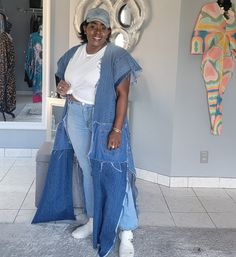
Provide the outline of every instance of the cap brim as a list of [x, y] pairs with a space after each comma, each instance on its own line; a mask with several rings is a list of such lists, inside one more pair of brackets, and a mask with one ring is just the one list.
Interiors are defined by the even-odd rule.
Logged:
[[85, 21], [89, 22], [98, 21], [102, 23], [106, 28], [110, 28], [110, 26], [105, 22], [103, 20], [98, 18], [93, 18], [95, 19], [88, 19]]

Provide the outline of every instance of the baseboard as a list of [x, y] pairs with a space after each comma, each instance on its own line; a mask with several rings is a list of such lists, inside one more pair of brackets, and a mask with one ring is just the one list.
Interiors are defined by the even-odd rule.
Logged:
[[153, 172], [136, 168], [137, 174], [137, 178], [143, 179], [143, 180], [151, 182], [169, 187], [184, 187], [189, 188], [193, 187], [208, 188], [236, 188], [236, 178], [213, 177], [208, 177], [210, 178], [204, 177], [172, 177], [166, 176]]
[[[236, 178], [210, 177], [212, 178], [202, 177], [171, 177], [163, 175], [153, 172], [137, 168], [136, 167], [137, 174], [137, 178], [154, 183], [165, 186], [170, 187], [182, 187], [189, 188], [193, 187], [198, 188], [196, 187], [207, 188], [236, 188]], [[0, 148], [0, 158], [32, 158], [36, 156], [38, 149], [10, 148]]]
[[36, 156], [38, 149], [33, 149], [15, 148], [0, 148], [0, 157], [3, 158], [31, 158], [36, 157]]

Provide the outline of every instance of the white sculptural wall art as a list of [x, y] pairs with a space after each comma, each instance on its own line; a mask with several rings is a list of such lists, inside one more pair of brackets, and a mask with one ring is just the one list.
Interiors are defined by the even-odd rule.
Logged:
[[120, 46], [128, 50], [128, 51], [132, 51], [138, 42], [139, 40], [145, 20], [147, 11], [147, 3], [144, 4], [143, 0], [97, 0], [93, 1], [87, 0], [82, 0], [77, 4], [74, 20], [74, 26], [77, 33], [79, 33], [80, 29], [80, 24], [84, 21], [87, 10], [92, 8], [99, 7], [106, 9], [110, 13], [111, 26], [112, 30], [111, 41]]

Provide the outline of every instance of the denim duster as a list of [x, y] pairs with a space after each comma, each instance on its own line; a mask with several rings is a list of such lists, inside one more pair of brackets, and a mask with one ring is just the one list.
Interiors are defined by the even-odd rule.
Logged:
[[[122, 213], [124, 200], [126, 196], [127, 182], [133, 188], [134, 201], [136, 197], [134, 183], [135, 173], [135, 169], [131, 149], [128, 122], [126, 118], [122, 128], [122, 142], [119, 148], [112, 150], [107, 149], [107, 140], [109, 133], [112, 129], [115, 118], [116, 106], [116, 88], [122, 80], [129, 76], [132, 84], [136, 83], [141, 68], [126, 50], [110, 43], [109, 42], [101, 61], [101, 66], [100, 77], [97, 83], [97, 89], [95, 99], [93, 121], [91, 146], [89, 156], [91, 162], [94, 187], [94, 213], [93, 236], [93, 244], [94, 248], [98, 248], [98, 253], [100, 257], [106, 256], [110, 251], [115, 241], [119, 223]], [[72, 193], [72, 174], [73, 150], [66, 133], [66, 128], [62, 120], [58, 127], [49, 167], [48, 175], [42, 197], [36, 214], [32, 223], [44, 222], [53, 220], [74, 219]], [[65, 53], [58, 62], [58, 69], [56, 76], [63, 80], [67, 65], [79, 46], [75, 46]], [[67, 103], [64, 110], [64, 118], [66, 115]]]

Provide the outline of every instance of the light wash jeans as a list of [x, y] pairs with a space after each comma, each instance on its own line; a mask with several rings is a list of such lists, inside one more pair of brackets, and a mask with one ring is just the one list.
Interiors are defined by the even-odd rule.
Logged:
[[131, 187], [129, 183], [127, 183], [126, 194], [126, 196], [124, 200], [124, 206], [122, 214], [119, 225], [119, 228], [122, 230], [133, 230], [137, 228], [138, 226], [138, 219], [137, 214], [134, 203]]
[[[93, 105], [85, 104], [71, 100], [69, 100], [68, 103], [67, 124], [66, 124], [69, 137], [73, 147], [74, 151], [79, 163], [83, 176], [83, 182], [85, 202], [85, 206], [86, 212], [89, 217], [93, 217], [94, 198], [93, 185], [93, 179], [91, 173], [92, 172], [90, 163], [88, 155], [90, 148], [92, 132], [92, 127]], [[124, 202], [124, 206], [122, 214], [119, 225], [120, 229], [125, 230], [131, 230], [135, 229], [138, 225], [138, 220], [134, 203], [131, 189], [129, 183], [127, 183], [127, 193]]]
[[89, 217], [93, 217], [93, 205], [94, 201], [93, 190], [93, 181], [91, 173], [91, 167], [89, 159], [88, 154], [90, 147], [92, 131], [92, 125], [93, 105], [84, 104], [83, 105], [79, 102], [69, 100], [68, 102], [67, 125], [66, 123], [69, 138], [71, 142], [80, 167], [82, 169], [85, 204], [86, 213]]

